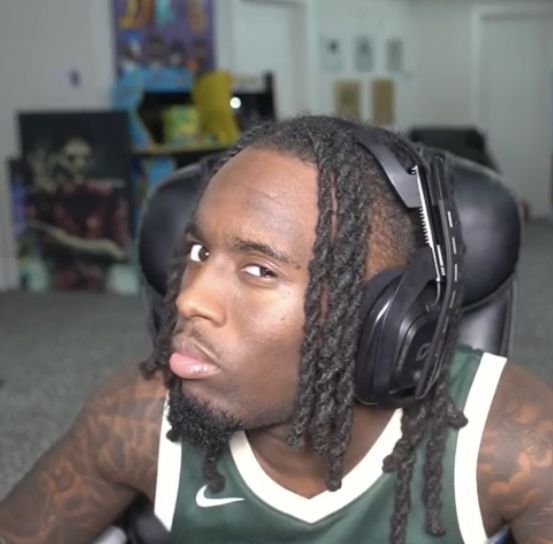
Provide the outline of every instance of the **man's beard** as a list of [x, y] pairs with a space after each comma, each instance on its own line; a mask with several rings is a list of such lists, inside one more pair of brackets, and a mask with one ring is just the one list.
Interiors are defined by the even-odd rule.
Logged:
[[209, 452], [221, 450], [227, 443], [232, 434], [241, 429], [241, 424], [236, 418], [224, 412], [215, 412], [208, 403], [202, 402], [191, 396], [184, 393], [181, 379], [175, 379], [169, 391], [169, 409], [168, 420], [171, 425], [171, 430], [168, 436], [172, 441], [181, 439], [188, 442], [195, 447]]
[[216, 412], [206, 403], [201, 402], [191, 396], [184, 393], [182, 387], [182, 380], [174, 379], [169, 391], [169, 407], [168, 420], [172, 428], [166, 436], [172, 441], [182, 440], [197, 448], [203, 450], [205, 454], [203, 468], [203, 473], [212, 491], [219, 491], [224, 488], [224, 477], [216, 470], [216, 463], [224, 452], [233, 433], [243, 428], [238, 420], [225, 412]]

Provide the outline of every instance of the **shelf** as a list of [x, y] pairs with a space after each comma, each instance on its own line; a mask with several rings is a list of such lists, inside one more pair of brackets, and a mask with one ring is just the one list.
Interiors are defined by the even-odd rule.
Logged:
[[173, 155], [183, 155], [190, 154], [215, 152], [222, 151], [228, 148], [230, 144], [225, 144], [221, 143], [217, 144], [209, 143], [200, 143], [202, 144], [180, 145], [161, 144], [152, 146], [133, 148], [133, 154], [139, 156], [148, 156]]

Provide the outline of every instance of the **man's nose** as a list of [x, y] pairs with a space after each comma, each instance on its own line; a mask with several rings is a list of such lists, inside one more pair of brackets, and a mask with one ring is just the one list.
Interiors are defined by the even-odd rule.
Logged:
[[193, 272], [187, 271], [184, 276], [179, 294], [176, 301], [177, 309], [180, 315], [187, 320], [197, 318], [208, 320], [217, 326], [222, 326], [226, 321], [226, 311], [224, 306], [221, 276], [214, 268], [206, 264]]

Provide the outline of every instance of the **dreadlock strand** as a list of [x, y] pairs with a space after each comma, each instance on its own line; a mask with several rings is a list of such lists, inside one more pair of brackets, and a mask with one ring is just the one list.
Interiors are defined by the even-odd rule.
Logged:
[[221, 474], [217, 467], [217, 463], [222, 455], [223, 451], [220, 449], [215, 451], [206, 452], [202, 464], [202, 473], [206, 481], [209, 488], [213, 493], [217, 493], [221, 491], [225, 488], [226, 482], [225, 476]]
[[[331, 472], [336, 473], [341, 461], [335, 457], [342, 457], [348, 443], [340, 444], [338, 449], [334, 447], [336, 430], [341, 425], [345, 426], [344, 432], [348, 435], [351, 424], [351, 416], [345, 421], [338, 421], [336, 417], [340, 403], [349, 401], [348, 408], [351, 412], [352, 402], [352, 395], [347, 399], [336, 399], [336, 385], [348, 364], [349, 360], [344, 352], [343, 331], [345, 314], [350, 305], [348, 294], [339, 288], [341, 279], [345, 276], [347, 286], [356, 286], [355, 275], [362, 278], [364, 270], [364, 259], [360, 266], [349, 259], [346, 267], [343, 259], [340, 259], [343, 248], [360, 245], [351, 240], [351, 234], [360, 238], [360, 232], [349, 228], [344, 221], [344, 194], [355, 194], [361, 184], [353, 179], [351, 168], [346, 166], [333, 174], [335, 206], [335, 233], [334, 237], [331, 268], [328, 277], [328, 295], [323, 334], [327, 340], [322, 348], [317, 366], [319, 371], [316, 385], [317, 395], [316, 407], [310, 430], [313, 437], [315, 452], [328, 458], [331, 463]], [[350, 191], [345, 193], [339, 189], [344, 180], [350, 182]], [[330, 488], [340, 486], [335, 477], [329, 476]], [[351, 150], [344, 148], [341, 154], [345, 158]], [[346, 205], [345, 210], [351, 210], [351, 207]], [[334, 470], [332, 467], [334, 456]], [[335, 158], [340, 162], [340, 157]]]
[[331, 187], [325, 165], [320, 163], [319, 169], [318, 198], [319, 215], [316, 228], [316, 242], [313, 250], [314, 256], [309, 265], [310, 280], [308, 285], [304, 303], [306, 319], [304, 327], [304, 338], [301, 348], [302, 357], [300, 366], [299, 393], [296, 405], [295, 415], [287, 439], [288, 444], [297, 448], [302, 447], [305, 443], [308, 423], [312, 417], [314, 408], [315, 396], [315, 378], [317, 367], [317, 361], [321, 358], [320, 347], [321, 300], [330, 257], [330, 244], [332, 224], [332, 202]]
[[[336, 313], [341, 316], [341, 324], [339, 350], [343, 358], [342, 370], [337, 373], [334, 386], [336, 402], [335, 425], [331, 448], [329, 454], [330, 459], [329, 488], [334, 490], [340, 486], [343, 461], [351, 435], [353, 400], [354, 402], [353, 373], [361, 318], [360, 309], [362, 297], [362, 285], [364, 281], [367, 250], [368, 223], [369, 195], [367, 184], [362, 180], [358, 183], [347, 186], [345, 177], [339, 177], [338, 190], [338, 211], [342, 227], [337, 235], [337, 250], [335, 254], [337, 265], [336, 292], [339, 305], [336, 309]], [[346, 267], [351, 267], [351, 280], [345, 274]], [[350, 248], [344, 242], [351, 239]], [[361, 251], [355, 250], [361, 247]]]
[[[447, 388], [448, 384], [443, 374], [436, 384], [433, 395], [432, 414], [430, 424], [430, 437], [426, 446], [426, 461], [424, 470], [423, 500], [426, 507], [426, 528], [429, 533], [438, 536], [442, 535], [445, 531], [441, 515], [442, 506], [441, 495], [442, 463], [440, 454], [444, 451], [448, 427], [446, 420], [446, 407], [448, 399]], [[431, 462], [437, 458], [441, 462]]]
[[[423, 492], [423, 498], [426, 508], [426, 528], [429, 533], [435, 535], [444, 534], [445, 530], [442, 519], [442, 502], [441, 497], [443, 468], [442, 463], [446, 445], [448, 428], [457, 430], [466, 424], [467, 420], [460, 410], [456, 408], [449, 394], [449, 388], [450, 376], [449, 367], [456, 341], [456, 336], [451, 335], [444, 349], [444, 367], [432, 393], [433, 399], [430, 427], [430, 437], [426, 445]], [[461, 318], [461, 313], [458, 309], [450, 318], [454, 327], [456, 329]]]
[[396, 494], [394, 500], [394, 509], [391, 521], [391, 544], [405, 544], [406, 531], [408, 515], [411, 507], [410, 482], [412, 477], [415, 460], [414, 455], [408, 455], [402, 462], [397, 473], [396, 486]]

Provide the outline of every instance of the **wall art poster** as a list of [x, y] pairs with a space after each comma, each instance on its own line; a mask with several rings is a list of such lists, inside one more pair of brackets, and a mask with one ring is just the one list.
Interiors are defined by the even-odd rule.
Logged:
[[112, 0], [116, 54], [116, 64], [119, 75], [131, 80], [146, 91], [189, 91], [198, 75], [213, 69], [215, 64], [214, 45], [214, 17], [212, 0]]
[[131, 213], [133, 199], [131, 177], [132, 162], [127, 113], [111, 111], [83, 111], [79, 112], [20, 113], [18, 118], [24, 175], [25, 211], [24, 226], [33, 236], [37, 256], [45, 265], [48, 277], [47, 285], [55, 289], [79, 289], [100, 291], [108, 289], [114, 266], [129, 264]]

